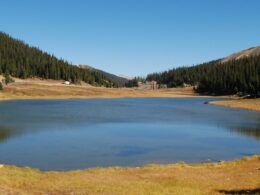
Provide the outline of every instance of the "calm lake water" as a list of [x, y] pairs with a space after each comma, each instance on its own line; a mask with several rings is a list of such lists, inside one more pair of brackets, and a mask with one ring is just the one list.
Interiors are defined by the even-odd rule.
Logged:
[[234, 109], [204, 104], [204, 102], [211, 100], [206, 98], [192, 99], [186, 98], [180, 99], [158, 98], [138, 98], [126, 99], [99, 99], [77, 100], [37, 100], [0, 102], [0, 163], [14, 164], [20, 166], [29, 166], [45, 170], [67, 170], [103, 166], [137, 166], [152, 163], [172, 163], [180, 161], [191, 162], [225, 160], [239, 158], [246, 155], [260, 154], [260, 114], [257, 112]]

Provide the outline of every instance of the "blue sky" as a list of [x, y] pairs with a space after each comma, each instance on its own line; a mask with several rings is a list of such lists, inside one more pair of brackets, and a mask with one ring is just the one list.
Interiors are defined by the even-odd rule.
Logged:
[[0, 30], [5, 32], [30, 44], [75, 64], [88, 64], [112, 73], [133, 76], [142, 76], [152, 72], [166, 70], [178, 66], [191, 65], [223, 57], [238, 50], [260, 45], [260, 0], [254, 0], [36, 0], [0, 0]]

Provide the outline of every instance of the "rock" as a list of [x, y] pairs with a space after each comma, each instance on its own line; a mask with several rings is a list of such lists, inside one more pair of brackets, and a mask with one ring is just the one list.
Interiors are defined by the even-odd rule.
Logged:
[[2, 164], [0, 164], [0, 168], [3, 168], [5, 166]]

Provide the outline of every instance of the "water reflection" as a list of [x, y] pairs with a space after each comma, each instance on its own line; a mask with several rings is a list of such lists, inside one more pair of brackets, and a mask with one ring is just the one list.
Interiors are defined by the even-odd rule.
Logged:
[[0, 141], [2, 142], [18, 135], [31, 134], [48, 130], [75, 130], [83, 126], [89, 129], [95, 129], [95, 126], [102, 124], [109, 124], [113, 123], [122, 125], [132, 123], [141, 123], [186, 124], [204, 124], [221, 128], [237, 133], [241, 135], [260, 140], [260, 117], [259, 113], [235, 109], [225, 108], [204, 104], [208, 99], [204, 98], [192, 99], [161, 99], [155, 98], [147, 99], [143, 98], [131, 99], [127, 99], [99, 100], [75, 100], [31, 101], [20, 101], [0, 102]]
[[16, 130], [18, 129], [8, 127], [4, 127], [0, 126], [0, 142], [3, 142], [9, 139], [11, 139], [11, 138], [22, 134], [26, 132], [20, 131]]
[[12, 136], [12, 130], [8, 128], [4, 127], [0, 127], [0, 142], [2, 142], [6, 140]]
[[231, 131], [239, 134], [245, 136], [249, 136], [247, 137], [253, 138], [260, 141], [260, 127], [258, 128], [249, 128], [243, 127], [245, 128], [237, 128], [231, 129]]
[[86, 100], [22, 101], [0, 102], [0, 162], [25, 166], [30, 166], [46, 170], [67, 170], [99, 166], [136, 165], [159, 162], [164, 163], [170, 163], [180, 161], [194, 162], [210, 159], [221, 160], [238, 158], [245, 154], [260, 154], [260, 124], [259, 113], [255, 112], [220, 107], [204, 104], [208, 99], [204, 98], [192, 99], [185, 98], [181, 99], [155, 98], [138, 98], [136, 99], [96, 99]]

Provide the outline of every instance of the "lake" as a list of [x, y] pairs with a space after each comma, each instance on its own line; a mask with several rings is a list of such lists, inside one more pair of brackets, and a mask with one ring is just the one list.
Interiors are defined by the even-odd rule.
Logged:
[[198, 98], [182, 98], [178, 99], [164, 98], [124, 98], [122, 99], [96, 99], [74, 100], [34, 100], [6, 101], [0, 102], [0, 163], [11, 164], [19, 166], [29, 166], [43, 170], [63, 170], [80, 169], [94, 167], [121, 166], [138, 166], [153, 163], [174, 163], [180, 161], [193, 162], [227, 160], [240, 158], [246, 155], [260, 154], [260, 113], [256, 112], [209, 105], [204, 102], [216, 99]]

